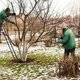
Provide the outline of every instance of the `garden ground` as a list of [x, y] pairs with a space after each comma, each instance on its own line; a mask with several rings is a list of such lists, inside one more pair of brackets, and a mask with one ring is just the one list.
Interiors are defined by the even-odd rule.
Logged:
[[[78, 80], [80, 79], [79, 75], [77, 78], [67, 77], [67, 78], [62, 76], [60, 79], [56, 74], [55, 77], [52, 75], [59, 71], [59, 64], [58, 64], [61, 58], [63, 58], [64, 53], [64, 49], [61, 47], [53, 46], [55, 47], [39, 47], [41, 46], [31, 47], [29, 50], [28, 55], [28, 59], [33, 59], [33, 61], [26, 63], [14, 63], [10, 61], [14, 59], [13, 58], [6, 43], [4, 42], [3, 41], [1, 45], [0, 43], [0, 80], [61, 80], [59, 79], [64, 80]], [[76, 48], [76, 55], [79, 55], [80, 53], [80, 48]], [[19, 54], [18, 51], [16, 47], [14, 47], [15, 50], [19, 58]]]

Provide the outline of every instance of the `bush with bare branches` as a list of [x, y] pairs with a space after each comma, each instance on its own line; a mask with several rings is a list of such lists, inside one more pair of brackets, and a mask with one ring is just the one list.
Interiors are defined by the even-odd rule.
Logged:
[[68, 58], [61, 60], [60, 59], [59, 66], [59, 75], [67, 76], [72, 77], [72, 76], [76, 76], [79, 70], [78, 66], [79, 58], [80, 57], [77, 57], [73, 58]]

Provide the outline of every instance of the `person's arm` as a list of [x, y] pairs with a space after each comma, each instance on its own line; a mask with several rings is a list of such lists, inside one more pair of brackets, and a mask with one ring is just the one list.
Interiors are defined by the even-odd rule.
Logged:
[[4, 19], [5, 21], [13, 23], [14, 22], [6, 17]]
[[63, 39], [58, 41], [58, 42], [63, 44], [67, 42], [69, 38], [69, 35], [68, 34], [64, 34], [64, 35]]

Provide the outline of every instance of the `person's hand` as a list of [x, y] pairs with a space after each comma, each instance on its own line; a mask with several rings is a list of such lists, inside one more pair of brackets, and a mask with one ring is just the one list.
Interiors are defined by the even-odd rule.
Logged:
[[13, 13], [13, 15], [16, 15], [16, 13]]

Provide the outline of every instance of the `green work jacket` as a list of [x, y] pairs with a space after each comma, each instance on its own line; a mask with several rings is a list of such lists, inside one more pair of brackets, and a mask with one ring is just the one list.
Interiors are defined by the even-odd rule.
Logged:
[[[8, 17], [6, 13], [6, 10], [4, 8], [0, 13], [0, 26], [2, 24], [4, 20], [9, 22], [13, 22], [13, 21], [8, 19], [7, 17]], [[13, 15], [13, 13], [9, 13], [9, 15]]]
[[59, 43], [65, 44], [64, 45], [65, 50], [69, 50], [77, 46], [76, 45], [76, 44], [74, 36], [72, 31], [68, 28], [66, 28], [64, 34], [63, 39], [58, 41], [60, 42]]

